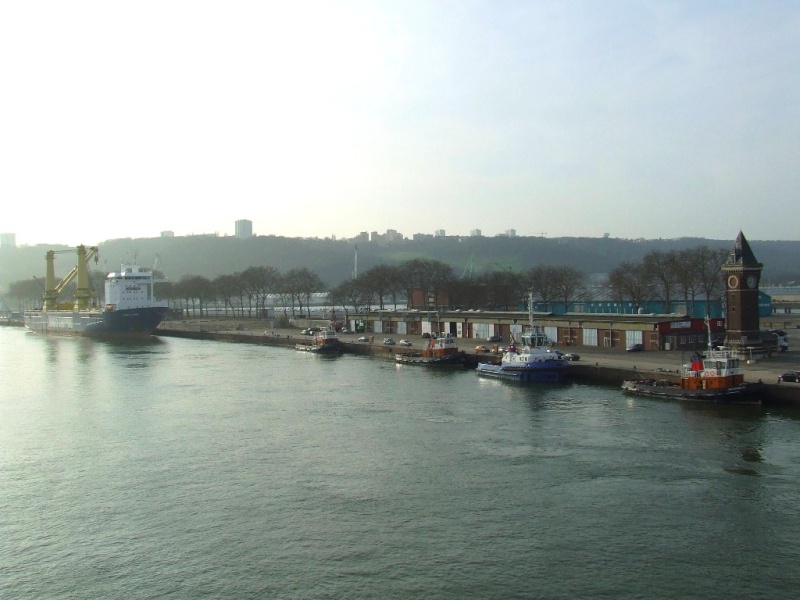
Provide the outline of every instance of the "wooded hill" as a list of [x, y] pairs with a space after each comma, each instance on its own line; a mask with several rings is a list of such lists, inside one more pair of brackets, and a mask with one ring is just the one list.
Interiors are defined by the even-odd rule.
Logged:
[[[735, 231], [730, 240], [714, 240], [690, 238], [652, 240], [608, 238], [483, 237], [449, 237], [418, 240], [404, 240], [391, 243], [357, 242], [358, 273], [380, 264], [395, 265], [414, 258], [434, 259], [451, 265], [456, 276], [476, 275], [489, 271], [521, 272], [538, 265], [572, 267], [588, 275], [609, 273], [622, 262], [638, 262], [648, 253], [656, 250], [666, 252], [705, 245], [711, 248], [733, 249]], [[198, 275], [213, 279], [220, 275], [233, 274], [254, 266], [272, 266], [281, 272], [304, 267], [315, 273], [329, 286], [335, 286], [354, 275], [356, 244], [351, 240], [312, 239], [259, 236], [244, 240], [231, 236], [223, 237], [198, 235], [185, 237], [124, 239], [109, 240], [99, 244], [99, 263], [91, 268], [105, 272], [117, 270], [121, 262], [137, 262], [144, 267], [155, 267], [175, 282], [188, 275]], [[774, 285], [800, 282], [800, 241], [748, 241], [756, 257], [764, 265], [762, 285]], [[6, 288], [10, 283], [35, 277], [44, 280], [46, 251], [70, 249], [64, 246], [42, 245], [0, 249], [0, 287]], [[60, 278], [75, 265], [75, 256], [69, 253], [57, 254], [56, 271]]]

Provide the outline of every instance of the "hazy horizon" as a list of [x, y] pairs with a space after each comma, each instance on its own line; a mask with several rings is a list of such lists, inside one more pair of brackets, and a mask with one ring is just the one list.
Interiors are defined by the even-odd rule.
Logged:
[[0, 27], [0, 68], [6, 92], [0, 99], [2, 232], [15, 233], [18, 246], [49, 243], [94, 245], [110, 239], [159, 237], [160, 233], [233, 235], [236, 219], [252, 220], [254, 235], [352, 238], [362, 231], [466, 235], [479, 228], [487, 238], [514, 228], [519, 236], [669, 239], [688, 237], [729, 240], [742, 228], [749, 239], [792, 240], [798, 236], [794, 221], [800, 178], [794, 160], [800, 149], [800, 56], [796, 51], [800, 4], [783, 2], [718, 2], [628, 0], [553, 2], [311, 0], [299, 5], [244, 1], [225, 5], [208, 2], [64, 3], [8, 3]]

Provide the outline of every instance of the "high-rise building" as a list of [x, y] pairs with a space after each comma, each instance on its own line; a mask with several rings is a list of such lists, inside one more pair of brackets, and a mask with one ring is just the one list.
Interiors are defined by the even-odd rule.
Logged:
[[16, 248], [15, 233], [2, 233], [0, 236], [0, 247], [5, 248]]
[[244, 219], [235, 221], [235, 236], [241, 239], [247, 239], [252, 237], [252, 221]]

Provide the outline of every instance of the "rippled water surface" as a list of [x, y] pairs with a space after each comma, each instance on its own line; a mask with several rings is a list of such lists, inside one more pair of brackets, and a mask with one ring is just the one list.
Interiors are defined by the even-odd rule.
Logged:
[[624, 397], [617, 389], [579, 385], [525, 387], [478, 378], [472, 371], [443, 372], [360, 357], [322, 358], [281, 348], [173, 339], [135, 345], [33, 335], [19, 329], [0, 328], [0, 598], [795, 598], [800, 588], [800, 412], [747, 407], [728, 409]]

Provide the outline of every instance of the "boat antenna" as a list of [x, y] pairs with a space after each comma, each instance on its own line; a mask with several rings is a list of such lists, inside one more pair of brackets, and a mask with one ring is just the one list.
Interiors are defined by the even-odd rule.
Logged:
[[705, 323], [707, 331], [707, 343], [708, 349], [710, 352], [713, 348], [712, 345], [712, 341], [710, 325], [710, 321], [708, 315], [706, 315], [704, 321], [705, 319]]

